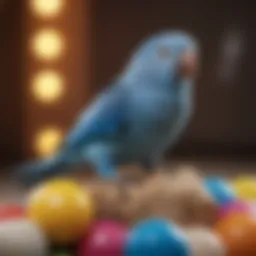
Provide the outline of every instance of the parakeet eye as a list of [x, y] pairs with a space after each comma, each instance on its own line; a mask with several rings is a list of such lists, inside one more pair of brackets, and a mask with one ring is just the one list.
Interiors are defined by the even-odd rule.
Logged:
[[157, 53], [158, 57], [161, 59], [167, 59], [171, 57], [171, 52], [169, 48], [163, 46], [163, 47], [158, 48]]

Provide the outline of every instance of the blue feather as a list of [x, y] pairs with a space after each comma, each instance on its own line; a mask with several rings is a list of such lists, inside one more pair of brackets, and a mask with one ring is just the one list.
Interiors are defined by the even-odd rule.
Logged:
[[104, 139], [109, 139], [118, 138], [119, 135], [124, 133], [128, 125], [126, 112], [127, 114], [127, 99], [125, 89], [117, 85], [110, 88], [113, 90], [102, 93], [92, 106], [82, 114], [78, 123], [69, 134], [65, 143], [65, 147], [72, 148], [79, 148], [85, 144], [89, 143], [92, 141], [98, 141]]

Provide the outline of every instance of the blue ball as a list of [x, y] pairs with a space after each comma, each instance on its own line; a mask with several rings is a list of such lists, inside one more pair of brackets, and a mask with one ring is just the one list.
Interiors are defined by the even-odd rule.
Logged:
[[229, 204], [235, 201], [236, 199], [235, 191], [234, 190], [230, 184], [226, 181], [220, 178], [216, 177], [212, 177], [205, 179], [204, 185], [209, 193], [213, 198], [218, 205], [224, 205]]
[[137, 224], [130, 232], [127, 239], [125, 247], [125, 256], [189, 256], [189, 246], [185, 236], [181, 231], [169, 222], [165, 220], [161, 219], [148, 219]]

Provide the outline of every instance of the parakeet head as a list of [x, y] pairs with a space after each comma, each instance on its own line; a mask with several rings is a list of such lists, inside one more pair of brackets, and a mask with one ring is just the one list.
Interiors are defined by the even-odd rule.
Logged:
[[174, 31], [172, 32], [163, 32], [152, 36], [142, 43], [135, 51], [125, 71], [125, 76], [129, 79], [147, 79], [151, 81], [155, 81], [159, 83], [159, 81], [168, 81], [187, 80], [192, 81], [197, 73], [199, 64], [199, 48], [195, 39], [185, 32]]

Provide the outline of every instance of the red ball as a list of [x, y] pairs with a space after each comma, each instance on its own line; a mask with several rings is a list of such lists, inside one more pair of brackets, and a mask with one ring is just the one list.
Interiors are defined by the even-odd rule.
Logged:
[[115, 256], [123, 256], [124, 245], [127, 233], [127, 228], [119, 223], [112, 221], [101, 221], [94, 224], [91, 229], [89, 234], [85, 237], [81, 243], [80, 248], [79, 246], [78, 256], [104, 256], [108, 255]]
[[12, 220], [24, 218], [25, 214], [25, 212], [24, 208], [20, 205], [16, 204], [7, 204], [5, 205], [1, 205], [0, 208], [0, 221], [3, 221]]

